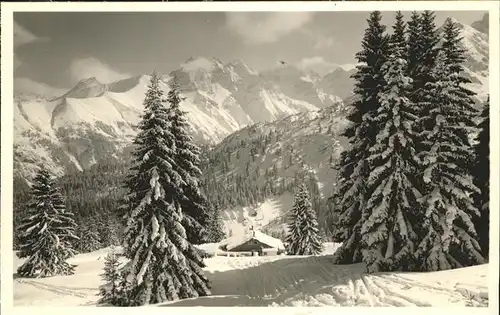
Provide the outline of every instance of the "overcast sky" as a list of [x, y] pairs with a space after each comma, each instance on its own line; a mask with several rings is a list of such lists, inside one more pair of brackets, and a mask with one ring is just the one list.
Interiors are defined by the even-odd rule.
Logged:
[[[28, 78], [54, 87], [69, 88], [81, 79], [93, 76], [105, 83], [133, 75], [148, 74], [154, 69], [164, 74], [176, 68], [191, 56], [218, 57], [223, 63], [242, 58], [250, 67], [260, 70], [275, 66], [281, 60], [322, 72], [335, 64], [349, 64], [355, 62], [354, 55], [359, 49], [369, 12], [312, 12], [280, 13], [276, 12], [258, 13], [190, 12], [122, 13], [71, 12], [45, 13], [14, 13], [16, 78]], [[441, 26], [446, 17], [453, 17], [466, 24], [479, 20], [485, 12], [481, 11], [442, 12], [436, 12], [436, 23]], [[393, 22], [394, 12], [383, 12], [383, 22], [390, 27]], [[405, 16], [409, 17], [410, 13], [405, 11]]]

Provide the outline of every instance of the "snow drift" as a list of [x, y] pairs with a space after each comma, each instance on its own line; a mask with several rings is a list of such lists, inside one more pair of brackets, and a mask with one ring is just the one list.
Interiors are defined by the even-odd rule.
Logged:
[[[331, 255], [338, 244], [326, 243], [324, 256], [213, 257], [205, 260], [206, 266], [205, 271], [212, 284], [212, 296], [202, 298], [174, 301], [159, 306], [330, 306], [488, 306], [488, 264], [446, 271], [423, 273], [396, 273], [364, 274], [365, 266], [361, 264], [349, 265], [333, 265]], [[110, 248], [74, 257], [70, 262], [78, 264], [75, 275], [36, 279], [19, 278], [14, 274], [14, 306], [95, 306], [99, 287], [102, 283], [100, 277], [104, 263], [104, 258]], [[15, 258], [14, 269], [21, 264], [23, 260]]]

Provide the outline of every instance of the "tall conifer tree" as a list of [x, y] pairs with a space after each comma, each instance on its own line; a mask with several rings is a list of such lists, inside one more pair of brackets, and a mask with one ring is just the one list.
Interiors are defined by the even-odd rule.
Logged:
[[222, 220], [219, 206], [215, 203], [211, 208], [210, 214], [211, 212], [211, 214], [209, 222], [209, 228], [208, 233], [209, 231], [209, 236], [208, 240], [215, 243], [221, 241], [225, 238], [225, 234]]
[[473, 151], [468, 139], [463, 136], [469, 132], [468, 127], [473, 116], [473, 112], [464, 110], [457, 98], [461, 88], [457, 83], [458, 73], [454, 72], [447, 59], [445, 52], [440, 52], [434, 69], [431, 73], [433, 79], [427, 85], [429, 92], [427, 100], [423, 105], [427, 107], [428, 116], [421, 117], [425, 126], [433, 126], [422, 131], [421, 136], [427, 149], [419, 152], [419, 158], [424, 166], [423, 181], [426, 187], [425, 202], [425, 218], [422, 231], [421, 242], [415, 254], [421, 269], [429, 271], [442, 270], [481, 263], [485, 260], [481, 255], [476, 231], [472, 222], [472, 216], [480, 214], [474, 206], [471, 194], [479, 191], [473, 184], [469, 169], [469, 164], [472, 159]]
[[[433, 83], [436, 78], [431, 74], [435, 66], [439, 47], [440, 37], [435, 25], [435, 15], [433, 11], [425, 11], [421, 14], [413, 12], [411, 20], [408, 24], [408, 73], [413, 82], [410, 98], [418, 112], [419, 116], [428, 116], [428, 106], [423, 105], [426, 101], [426, 96], [430, 93], [428, 89], [430, 85], [427, 84]], [[421, 130], [433, 127], [420, 123], [415, 128]], [[418, 150], [424, 150], [423, 141], [416, 141]]]
[[366, 211], [368, 215], [362, 226], [362, 241], [367, 247], [363, 252], [363, 259], [366, 263], [369, 271], [383, 271], [406, 270], [412, 265], [412, 258], [418, 239], [413, 227], [417, 223], [416, 216], [418, 212], [418, 199], [422, 196], [416, 187], [415, 173], [416, 167], [414, 159], [415, 149], [411, 129], [417, 117], [412, 103], [409, 98], [412, 81], [407, 75], [405, 27], [402, 14], [398, 11], [391, 41], [391, 54], [382, 68], [387, 86], [382, 88], [378, 94], [380, 106], [373, 118], [377, 125], [376, 135], [377, 143], [369, 149], [370, 155], [368, 159], [371, 171], [367, 181], [368, 191], [372, 192], [366, 204]]
[[35, 277], [45, 277], [59, 275], [68, 275], [73, 274], [75, 266], [66, 262], [67, 259], [73, 257], [76, 252], [72, 247], [72, 243], [76, 240], [75, 231], [76, 225], [73, 219], [72, 213], [66, 209], [64, 199], [48, 171], [43, 168], [36, 175], [32, 188], [32, 195], [34, 200], [29, 206], [26, 217], [22, 221], [18, 229], [20, 233], [19, 238], [20, 245], [19, 258], [28, 258], [17, 270], [18, 274], [22, 276]]
[[[431, 88], [439, 78], [433, 74], [439, 49], [440, 37], [435, 24], [435, 15], [433, 11], [425, 11], [420, 14], [414, 11], [408, 24], [408, 65], [407, 72], [412, 81], [412, 89], [409, 97], [413, 104], [416, 114], [418, 118], [412, 128], [415, 148], [417, 153], [430, 150], [430, 142], [425, 139], [426, 130], [431, 130], [434, 126], [432, 121], [426, 118], [430, 116], [431, 107], [428, 103], [428, 96], [432, 93]], [[425, 194], [428, 187], [424, 181], [422, 176], [418, 176], [416, 183], [419, 191]], [[417, 164], [416, 173], [421, 174], [425, 173], [426, 165], [417, 158], [416, 160]], [[418, 221], [423, 222], [423, 214], [421, 213]], [[416, 231], [419, 235], [426, 232], [422, 230]]]
[[415, 89], [418, 84], [417, 76], [421, 59], [421, 55], [423, 54], [423, 50], [422, 46], [423, 44], [422, 35], [421, 18], [419, 13], [413, 11], [407, 25], [407, 73], [413, 80], [413, 85]]
[[183, 178], [177, 171], [175, 135], [172, 134], [172, 125], [163, 92], [160, 86], [160, 77], [154, 72], [144, 102], [145, 111], [139, 124], [139, 131], [135, 139], [134, 163], [126, 183], [128, 191], [124, 205], [126, 224], [124, 239], [124, 254], [130, 261], [128, 267], [128, 278], [132, 284], [129, 298], [139, 305], [158, 303], [171, 300], [201, 296], [210, 294], [208, 281], [202, 271], [203, 262], [192, 244], [187, 241], [186, 231], [182, 224], [183, 216], [179, 195], [184, 185]]
[[340, 185], [336, 193], [338, 197], [335, 209], [337, 220], [335, 225], [333, 238], [335, 242], [341, 242], [342, 246], [337, 251], [334, 258], [336, 263], [356, 263], [362, 261], [361, 226], [363, 221], [368, 214], [365, 212], [368, 192], [366, 190], [366, 181], [369, 175], [369, 169], [367, 161], [368, 149], [376, 143], [375, 132], [376, 126], [372, 118], [380, 106], [377, 96], [378, 92], [385, 84], [381, 69], [388, 56], [388, 37], [385, 33], [386, 27], [381, 24], [381, 14], [378, 10], [370, 14], [367, 27], [362, 42], [362, 49], [356, 56], [360, 64], [357, 68], [357, 72], [352, 76], [356, 81], [354, 92], [356, 101], [354, 102], [348, 118], [351, 124], [344, 133], [350, 143], [350, 148], [342, 153], [337, 169], [339, 169]]
[[322, 249], [322, 245], [319, 228], [315, 211], [314, 211], [306, 185], [300, 184], [296, 193], [295, 198], [294, 205], [290, 215], [288, 227], [288, 235], [286, 236], [287, 252], [290, 255], [315, 255], [321, 253]]
[[189, 125], [185, 118], [185, 113], [180, 107], [182, 100], [179, 94], [179, 86], [174, 76], [167, 99], [169, 106], [170, 117], [172, 132], [175, 138], [176, 154], [175, 153], [176, 169], [182, 179], [182, 196], [180, 203], [183, 213], [183, 224], [186, 230], [188, 241], [194, 244], [199, 244], [207, 241], [208, 231], [207, 231], [209, 218], [206, 199], [201, 192], [199, 186], [199, 179], [202, 174], [199, 167], [200, 163], [200, 150], [193, 142], [192, 136], [189, 133]]

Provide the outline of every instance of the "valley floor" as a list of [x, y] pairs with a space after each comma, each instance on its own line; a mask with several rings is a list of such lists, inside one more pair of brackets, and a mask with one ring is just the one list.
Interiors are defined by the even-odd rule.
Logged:
[[[332, 244], [327, 243], [325, 255], [312, 257], [298, 256], [244, 257], [214, 257], [205, 260], [207, 266], [205, 270], [212, 284], [212, 296], [166, 303], [160, 306], [362, 306], [488, 306], [488, 264], [484, 265], [447, 271], [424, 273], [382, 273], [370, 275], [364, 274], [365, 267], [361, 264], [349, 265], [333, 265], [331, 253], [333, 249]], [[98, 288], [101, 283], [100, 276], [108, 248], [91, 253], [79, 255], [70, 261], [78, 265], [75, 275], [36, 279], [19, 278], [14, 275], [14, 306], [94, 306], [98, 298]], [[15, 257], [14, 268], [23, 262]]]

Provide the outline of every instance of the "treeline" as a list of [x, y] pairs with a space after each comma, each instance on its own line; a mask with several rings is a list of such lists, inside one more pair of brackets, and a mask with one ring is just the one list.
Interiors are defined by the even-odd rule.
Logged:
[[[86, 236], [75, 241], [74, 247], [81, 252], [88, 252], [112, 245], [118, 245], [117, 237], [119, 237], [122, 228], [117, 212], [119, 203], [125, 192], [121, 184], [126, 176], [127, 170], [127, 163], [107, 163], [103, 161], [82, 172], [69, 172], [55, 180], [55, 184], [59, 189], [65, 201], [65, 207], [74, 215], [74, 219], [78, 227], [76, 233]], [[14, 229], [18, 228], [22, 218], [25, 217], [33, 197], [30, 186], [25, 179], [15, 176], [13, 185], [14, 195], [14, 204], [13, 221]], [[14, 249], [19, 249], [18, 233], [13, 233]]]

